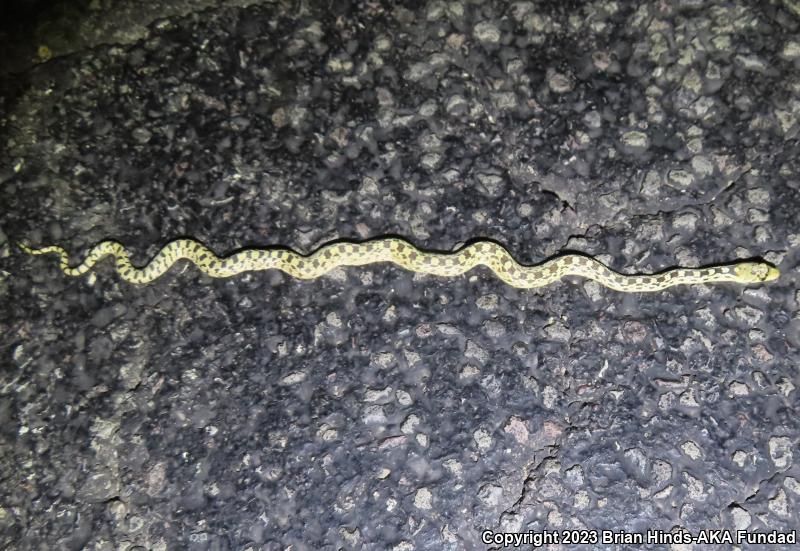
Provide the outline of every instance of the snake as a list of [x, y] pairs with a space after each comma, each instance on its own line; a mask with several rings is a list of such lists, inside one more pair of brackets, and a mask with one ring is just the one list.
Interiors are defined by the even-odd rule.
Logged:
[[660, 291], [678, 285], [722, 283], [757, 284], [775, 280], [780, 276], [779, 270], [770, 264], [760, 261], [741, 261], [695, 268], [675, 268], [652, 274], [626, 274], [616, 271], [589, 255], [569, 253], [555, 256], [536, 265], [521, 265], [503, 246], [493, 241], [480, 240], [467, 244], [452, 252], [431, 252], [418, 248], [404, 238], [384, 237], [365, 241], [337, 241], [322, 246], [310, 254], [304, 255], [286, 247], [246, 248], [224, 257], [217, 256], [213, 251], [195, 239], [177, 239], [167, 243], [145, 266], [137, 267], [132, 263], [129, 251], [116, 240], [104, 240], [93, 247], [80, 264], [71, 267], [67, 251], [58, 245], [35, 248], [19, 243], [21, 250], [32, 255], [57, 254], [60, 258], [60, 268], [67, 276], [80, 276], [87, 273], [104, 257], [113, 257], [120, 279], [133, 284], [148, 284], [160, 277], [181, 259], [189, 260], [203, 273], [213, 278], [228, 278], [245, 272], [276, 269], [303, 280], [315, 279], [338, 267], [361, 266], [376, 263], [393, 263], [411, 272], [449, 277], [461, 275], [478, 266], [486, 266], [503, 282], [517, 288], [528, 289], [546, 286], [568, 276], [579, 276], [596, 282], [615, 291], [631, 293]]

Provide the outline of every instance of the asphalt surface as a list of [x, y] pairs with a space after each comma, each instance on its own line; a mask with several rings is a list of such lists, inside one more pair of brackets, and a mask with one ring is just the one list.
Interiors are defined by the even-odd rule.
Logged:
[[[266, 2], [176, 13], [140, 8], [138, 33], [42, 50], [2, 78], [0, 132], [0, 546], [7, 549], [141, 550], [498, 549], [485, 532], [542, 534], [578, 536], [587, 548], [635, 549], [591, 540], [615, 532], [733, 530], [790, 534], [799, 529], [800, 241], [800, 11], [793, 2], [420, 2], [412, 5]], [[299, 281], [273, 271], [213, 281], [183, 262], [148, 287], [121, 283], [109, 261], [81, 279], [63, 276], [54, 257], [21, 255], [13, 243], [65, 246], [76, 263], [92, 245], [108, 237], [122, 241], [142, 264], [171, 239], [190, 235], [222, 254], [246, 246], [285, 245], [306, 253], [334, 239], [363, 239], [398, 234], [425, 248], [448, 251], [474, 238], [494, 238], [527, 264], [566, 250], [585, 252], [624, 272], [646, 272], [759, 257], [781, 267], [783, 277], [768, 286], [686, 286], [652, 294], [621, 294], [575, 278], [536, 291], [510, 289], [482, 268], [454, 279], [415, 275], [387, 265], [337, 270], [316, 281]], [[731, 549], [729, 544], [659, 543], [653, 549]], [[113, 27], [114, 5], [95, 3]]]

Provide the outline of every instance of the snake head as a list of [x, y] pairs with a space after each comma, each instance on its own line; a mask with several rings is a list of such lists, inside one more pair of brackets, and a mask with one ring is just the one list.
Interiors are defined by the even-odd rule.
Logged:
[[769, 264], [761, 262], [744, 262], [735, 266], [735, 272], [737, 279], [743, 283], [759, 283], [776, 280], [780, 275], [780, 271]]

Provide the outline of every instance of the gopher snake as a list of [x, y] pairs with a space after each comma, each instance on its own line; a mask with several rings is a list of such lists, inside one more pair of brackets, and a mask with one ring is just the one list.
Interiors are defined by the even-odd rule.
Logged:
[[392, 262], [410, 271], [441, 276], [454, 276], [462, 274], [479, 265], [487, 266], [504, 282], [517, 288], [532, 288], [544, 286], [570, 275], [586, 277], [614, 290], [624, 292], [652, 292], [683, 284], [698, 284], [722, 282], [760, 283], [777, 279], [780, 271], [766, 263], [744, 261], [732, 264], [697, 268], [676, 268], [656, 274], [642, 275], [626, 275], [613, 271], [600, 262], [588, 256], [573, 254], [558, 256], [534, 266], [521, 266], [501, 245], [483, 240], [469, 244], [452, 253], [434, 253], [422, 251], [401, 238], [381, 238], [363, 242], [339, 242], [325, 245], [306, 257], [286, 248], [260, 249], [244, 249], [223, 259], [194, 239], [178, 239], [165, 245], [145, 267], [133, 267], [128, 251], [118, 242], [107, 240], [96, 245], [81, 264], [70, 268], [68, 255], [62, 247], [52, 246], [36, 249], [20, 244], [21, 250], [33, 255], [54, 253], [60, 255], [60, 269], [69, 276], [79, 276], [88, 272], [102, 258], [108, 255], [114, 257], [120, 277], [125, 281], [137, 284], [149, 283], [164, 274], [178, 259], [188, 259], [208, 276], [220, 278], [256, 270], [279, 269], [299, 279], [314, 279], [339, 266], [357, 266], [380, 262]]

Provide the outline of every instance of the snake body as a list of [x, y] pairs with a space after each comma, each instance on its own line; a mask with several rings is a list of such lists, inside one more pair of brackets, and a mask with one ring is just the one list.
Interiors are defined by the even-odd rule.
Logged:
[[452, 253], [436, 253], [420, 250], [403, 238], [381, 238], [362, 242], [337, 242], [323, 246], [311, 254], [303, 255], [286, 248], [245, 249], [222, 258], [194, 239], [179, 239], [166, 244], [148, 264], [140, 268], [135, 267], [126, 248], [116, 241], [106, 240], [93, 247], [82, 263], [71, 268], [67, 252], [62, 247], [50, 246], [36, 249], [20, 244], [21, 250], [32, 255], [59, 254], [61, 271], [70, 276], [80, 276], [90, 271], [98, 261], [107, 256], [113, 256], [120, 279], [135, 284], [147, 284], [161, 276], [180, 259], [190, 260], [206, 275], [217, 278], [231, 277], [244, 272], [277, 269], [299, 279], [314, 279], [339, 266], [358, 266], [382, 262], [390, 262], [413, 272], [444, 276], [458, 276], [480, 265], [488, 267], [505, 283], [518, 288], [533, 288], [545, 286], [567, 276], [579, 276], [593, 280], [611, 289], [622, 292], [655, 292], [677, 285], [728, 282], [745, 284], [760, 283], [777, 279], [780, 274], [776, 268], [767, 263], [746, 261], [700, 268], [677, 268], [655, 274], [624, 274], [614, 271], [590, 256], [571, 254], [554, 257], [540, 264], [529, 266], [518, 263], [505, 248], [491, 241], [482, 240], [467, 245]]

